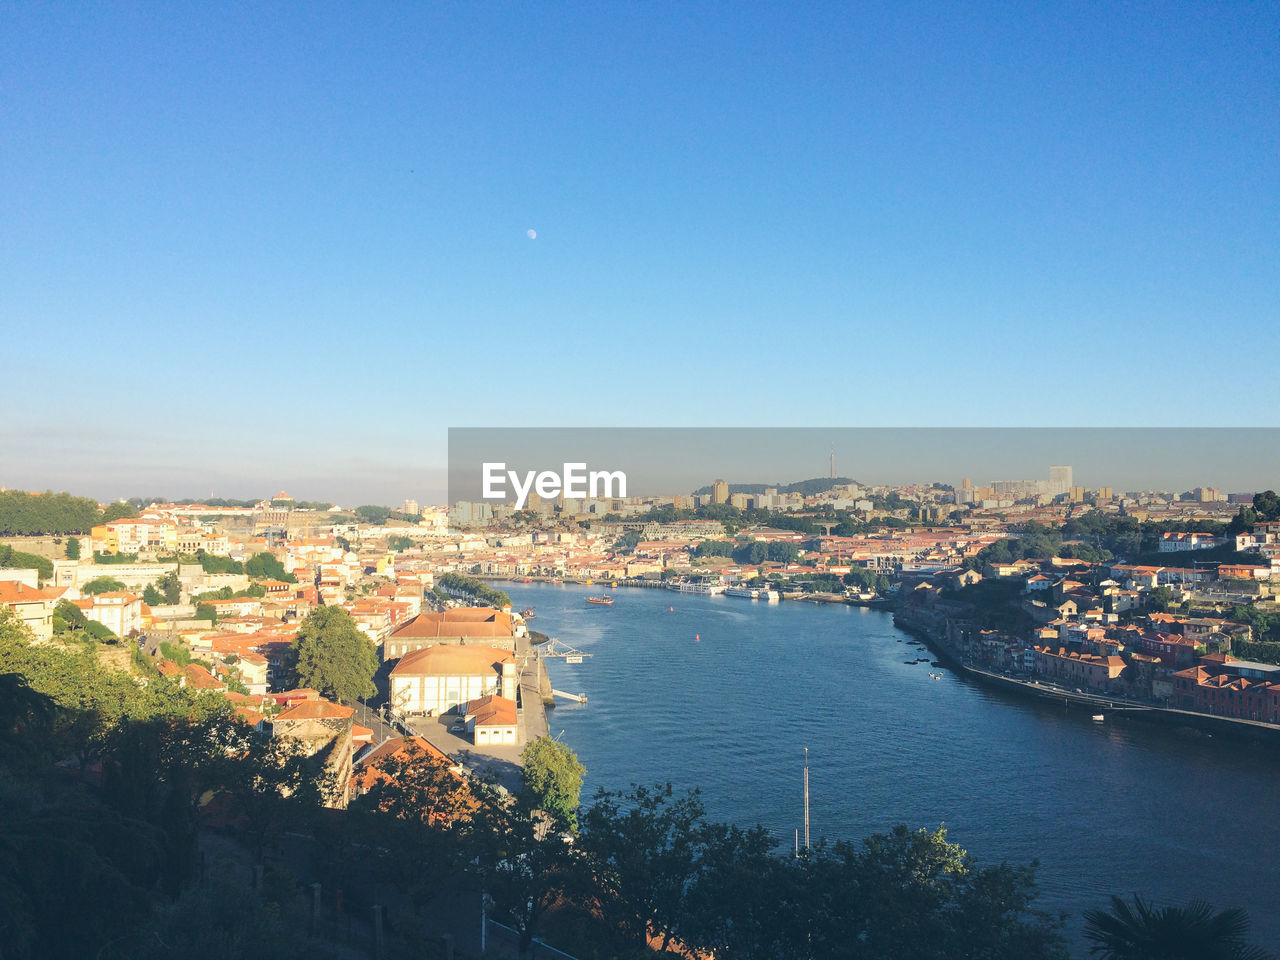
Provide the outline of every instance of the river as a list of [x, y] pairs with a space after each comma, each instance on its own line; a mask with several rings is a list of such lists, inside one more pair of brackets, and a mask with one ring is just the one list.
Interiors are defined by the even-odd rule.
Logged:
[[1112, 893], [1174, 903], [1197, 898], [1250, 911], [1254, 941], [1274, 948], [1280, 940], [1280, 756], [1268, 750], [1117, 718], [1095, 723], [1086, 715], [992, 691], [927, 663], [905, 664], [927, 653], [893, 625], [890, 614], [858, 607], [682, 595], [662, 590], [618, 588], [612, 607], [584, 603], [599, 587], [498, 583], [518, 609], [536, 607], [532, 627], [593, 655], [580, 665], [552, 659], [549, 670], [554, 688], [589, 696], [586, 706], [563, 701], [549, 713], [550, 728], [575, 750], [587, 769], [584, 800], [597, 788], [670, 781], [678, 788], [700, 787], [710, 817], [746, 825], [762, 823], [789, 847], [802, 820], [803, 748], [809, 747], [812, 837], [855, 840], [896, 825], [946, 826], [949, 837], [984, 863], [1037, 861], [1041, 908], [1070, 913], [1069, 932], [1078, 939], [1082, 910], [1107, 907]]

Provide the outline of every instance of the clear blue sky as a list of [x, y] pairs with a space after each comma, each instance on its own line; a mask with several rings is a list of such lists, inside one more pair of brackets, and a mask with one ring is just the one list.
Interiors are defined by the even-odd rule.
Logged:
[[859, 4], [37, 4], [0, 7], [0, 317], [9, 415], [0, 426], [0, 485], [65, 487], [102, 496], [147, 490], [250, 496], [287, 483], [297, 496], [422, 495], [419, 477], [444, 466], [445, 427], [476, 425], [1276, 425], [1280, 397], [1280, 4]]

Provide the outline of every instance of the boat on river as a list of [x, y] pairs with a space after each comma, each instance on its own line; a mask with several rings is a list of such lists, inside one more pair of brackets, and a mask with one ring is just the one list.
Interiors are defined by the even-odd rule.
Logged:
[[611, 605], [614, 601], [612, 596], [599, 596], [597, 597], [589, 597], [585, 599], [588, 604], [607, 605]]

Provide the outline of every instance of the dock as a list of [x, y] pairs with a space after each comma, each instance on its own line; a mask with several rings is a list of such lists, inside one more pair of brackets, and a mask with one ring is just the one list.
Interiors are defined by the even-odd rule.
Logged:
[[553, 696], [580, 703], [587, 703], [587, 695], [577, 695], [553, 689], [551, 692]]

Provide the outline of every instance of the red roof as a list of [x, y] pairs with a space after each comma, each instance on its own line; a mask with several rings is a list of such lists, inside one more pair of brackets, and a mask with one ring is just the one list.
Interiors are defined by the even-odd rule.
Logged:
[[306, 720], [342, 720], [352, 718], [355, 709], [323, 700], [305, 700], [284, 710], [274, 718], [276, 723], [282, 722]]
[[392, 676], [419, 676], [423, 675], [440, 676], [465, 676], [486, 675], [493, 672], [501, 672], [502, 664], [514, 661], [514, 656], [509, 652], [491, 647], [443, 645], [428, 647], [405, 654], [391, 671]]
[[0, 604], [28, 603], [57, 599], [55, 595], [39, 588], [31, 587], [17, 580], [0, 580]]
[[489, 608], [455, 608], [441, 612], [424, 612], [408, 621], [394, 633], [392, 637], [511, 637], [513, 631], [511, 615]]
[[512, 726], [517, 724], [517, 706], [514, 701], [494, 694], [490, 694], [467, 703], [465, 712], [467, 716], [475, 716], [475, 727], [488, 726]]

